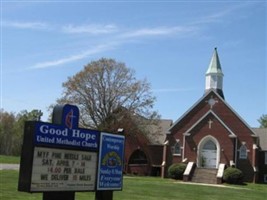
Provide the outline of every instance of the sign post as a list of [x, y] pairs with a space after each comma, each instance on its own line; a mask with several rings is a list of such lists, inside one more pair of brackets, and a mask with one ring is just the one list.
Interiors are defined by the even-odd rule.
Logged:
[[[53, 123], [49, 123], [34, 121], [25, 123], [24, 136], [21, 157], [18, 190], [26, 192], [43, 192], [43, 200], [57, 200], [61, 199], [68, 200], [75, 200], [75, 192], [92, 191], [96, 191], [96, 200], [112, 200], [112, 190], [122, 190], [122, 175], [124, 147], [124, 136], [108, 133], [102, 133], [96, 130], [84, 129], [78, 128], [79, 112], [77, 106], [67, 105], [55, 107], [53, 113]], [[97, 191], [108, 191], [104, 196]]]

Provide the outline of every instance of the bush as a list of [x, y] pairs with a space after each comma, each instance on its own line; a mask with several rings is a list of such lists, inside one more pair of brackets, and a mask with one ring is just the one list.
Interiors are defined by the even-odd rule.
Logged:
[[236, 168], [232, 167], [228, 167], [224, 172], [223, 179], [226, 183], [233, 184], [242, 184], [243, 180], [243, 172], [240, 170]]
[[182, 163], [175, 163], [177, 164], [172, 164], [168, 169], [168, 176], [173, 179], [177, 179], [175, 180], [181, 179], [183, 178], [183, 174], [186, 168], [186, 164]]

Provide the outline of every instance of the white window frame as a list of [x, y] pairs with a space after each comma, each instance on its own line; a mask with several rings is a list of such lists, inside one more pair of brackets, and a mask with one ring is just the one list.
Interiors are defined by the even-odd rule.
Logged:
[[[181, 156], [182, 154], [182, 149], [181, 145], [180, 140], [176, 140], [176, 142], [172, 148], [173, 151], [173, 155], [176, 156]], [[175, 152], [177, 144], [178, 146], [179, 144], [179, 153], [177, 153]]]
[[245, 144], [242, 144], [239, 149], [239, 159], [247, 159], [248, 155], [248, 150]]

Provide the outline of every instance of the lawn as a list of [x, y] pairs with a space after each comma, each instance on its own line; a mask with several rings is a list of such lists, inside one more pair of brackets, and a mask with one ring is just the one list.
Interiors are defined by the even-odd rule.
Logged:
[[[218, 187], [195, 185], [190, 185], [168, 179], [164, 179], [151, 177], [133, 177], [125, 176], [123, 191], [114, 192], [113, 199], [116, 200], [182, 200], [223, 200], [227, 199], [236, 200], [263, 200], [267, 199], [267, 185], [253, 184], [249, 184], [245, 186], [223, 187]], [[42, 200], [42, 194], [31, 194], [17, 191], [18, 173], [17, 171], [0, 171], [0, 199], [9, 200]], [[76, 200], [94, 200], [94, 193], [85, 192], [76, 193]]]
[[20, 163], [20, 157], [12, 156], [10, 156], [0, 155], [0, 163], [16, 164], [18, 164]]

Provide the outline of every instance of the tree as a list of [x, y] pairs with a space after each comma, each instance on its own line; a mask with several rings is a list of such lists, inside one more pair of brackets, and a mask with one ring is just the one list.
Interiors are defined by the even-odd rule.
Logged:
[[16, 115], [15, 113], [10, 112], [10, 113], [3, 110], [0, 110], [0, 154], [7, 155], [20, 155], [23, 139], [24, 127], [25, 121], [35, 121], [39, 120], [42, 113], [38, 110], [33, 110], [29, 112], [25, 110]]
[[134, 71], [126, 67], [124, 63], [118, 62], [112, 59], [103, 58], [97, 61], [94, 61], [85, 66], [84, 69], [72, 77], [69, 77], [67, 81], [63, 85], [64, 90], [63, 97], [57, 100], [58, 104], [67, 103], [77, 105], [81, 111], [80, 120], [81, 126], [89, 128], [96, 128], [100, 130], [113, 131], [111, 124], [121, 121], [127, 119], [131, 120], [134, 118], [128, 116], [142, 116], [142, 118], [150, 119], [154, 119], [158, 117], [157, 113], [152, 110], [155, 99], [150, 91], [150, 86], [146, 80], [137, 80], [134, 76]]
[[7, 155], [12, 155], [12, 149], [14, 137], [15, 128], [14, 130], [16, 120], [15, 118], [15, 114], [6, 112], [5, 111], [1, 109], [0, 112], [0, 154]]
[[258, 118], [258, 122], [260, 123], [260, 128], [267, 128], [267, 114], [263, 114], [260, 118], [259, 120]]
[[21, 112], [16, 115], [16, 121], [14, 125], [14, 130], [15, 128], [13, 135], [13, 144], [14, 144], [12, 148], [12, 155], [20, 155], [22, 145], [23, 141], [24, 127], [25, 122], [28, 121], [40, 121], [40, 119], [43, 113], [42, 114], [41, 110], [33, 109], [33, 110], [29, 112], [26, 110], [21, 111]]

